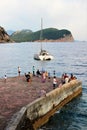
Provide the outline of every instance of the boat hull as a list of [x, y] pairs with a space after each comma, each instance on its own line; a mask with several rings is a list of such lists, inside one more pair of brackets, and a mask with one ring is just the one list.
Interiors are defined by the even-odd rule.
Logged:
[[35, 60], [42, 60], [43, 61], [48, 60], [52, 60], [53, 58], [53, 56], [51, 55], [41, 55], [35, 54], [34, 57]]

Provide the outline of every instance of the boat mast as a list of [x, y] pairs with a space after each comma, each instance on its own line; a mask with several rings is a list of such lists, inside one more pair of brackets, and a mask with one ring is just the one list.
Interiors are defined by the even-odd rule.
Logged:
[[40, 35], [41, 47], [41, 52], [42, 50], [42, 44], [43, 36], [42, 38], [43, 32], [42, 33], [43, 29], [43, 19], [41, 17], [41, 30]]

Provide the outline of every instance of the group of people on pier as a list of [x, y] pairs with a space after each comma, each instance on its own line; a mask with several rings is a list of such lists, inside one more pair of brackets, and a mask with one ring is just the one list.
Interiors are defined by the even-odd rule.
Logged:
[[75, 77], [72, 73], [69, 75], [71, 76], [67, 75], [67, 73], [63, 74], [62, 75], [62, 84], [70, 82], [72, 80], [77, 79], [76, 76]]
[[31, 72], [25, 73], [25, 77], [27, 82], [31, 82], [32, 77], [34, 76], [41, 77], [43, 84], [45, 82], [48, 77], [50, 80], [50, 74], [46, 71], [40, 71], [38, 68], [35, 74], [34, 70], [32, 74]]
[[53, 78], [53, 89], [57, 88], [55, 87], [60, 87], [64, 84], [70, 82], [72, 80], [78, 79], [75, 77], [77, 76], [74, 76], [71, 72], [70, 76], [68, 75], [66, 74], [68, 73], [66, 73], [62, 74], [62, 78], [61, 76], [60, 81], [58, 81], [55, 75]]
[[[54, 89], [58, 87], [61, 87], [62, 85], [71, 81], [72, 80], [77, 79], [72, 73], [69, 75], [66, 73], [62, 74], [62, 76], [61, 77], [57, 77], [56, 74], [55, 70], [54, 70], [52, 75], [54, 76], [50, 76], [50, 73], [44, 70], [40, 71], [38, 68], [35, 72], [35, 68], [33, 65], [32, 70], [32, 72], [25, 73], [24, 75], [27, 82], [31, 83], [32, 82], [32, 78], [35, 76], [41, 79], [41, 82], [44, 83], [48, 81], [51, 81], [53, 86], [53, 90]], [[21, 74], [21, 69], [18, 65], [18, 75], [20, 78]], [[41, 95], [46, 95], [46, 92], [42, 87], [41, 91]], [[5, 82], [7, 81], [7, 77], [6, 74], [4, 78]]]
[[56, 73], [57, 72], [53, 71], [53, 75], [54, 76], [50, 77], [50, 73], [46, 71], [40, 71], [38, 68], [36, 72], [34, 67], [33, 65], [33, 69], [32, 73], [28, 72], [27, 75], [25, 72], [26, 81], [29, 82], [31, 81], [33, 75], [34, 76], [41, 77], [43, 84], [45, 82], [48, 77], [48, 79], [52, 78], [53, 82], [52, 80], [53, 84], [53, 89], [56, 89], [54, 88], [59, 87], [66, 83], [71, 82], [69, 81], [73, 80], [77, 78], [71, 73], [69, 76], [67, 73], [61, 74], [63, 75], [59, 78], [57, 78]]
[[[36, 72], [35, 70], [35, 66], [33, 66], [32, 69], [32, 74], [31, 72], [25, 73], [25, 77], [27, 82], [31, 82], [32, 81], [32, 77], [34, 76], [41, 77], [42, 84], [43, 82], [44, 84], [47, 78], [49, 79], [52, 78], [53, 88], [54, 89], [57, 87], [59, 87], [66, 83], [70, 82], [72, 80], [77, 79], [71, 72], [70, 77], [67, 73], [61, 74], [63, 75], [59, 78], [57, 78], [55, 70], [53, 72], [53, 76], [50, 77], [50, 73], [44, 70], [40, 71], [38, 68]], [[21, 69], [18, 65], [18, 75], [19, 77], [21, 73]], [[6, 83], [7, 78], [6, 74], [4, 78], [5, 80]]]

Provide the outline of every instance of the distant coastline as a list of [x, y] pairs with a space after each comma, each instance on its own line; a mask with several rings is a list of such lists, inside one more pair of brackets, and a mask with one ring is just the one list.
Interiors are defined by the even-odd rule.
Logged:
[[74, 42], [74, 39], [72, 33], [68, 30], [65, 29], [59, 30], [55, 28], [49, 28], [43, 29], [43, 36], [42, 40], [38, 40], [40, 39], [40, 34], [41, 30], [35, 32], [31, 32], [33, 31], [27, 29], [19, 31], [14, 32], [10, 35], [8, 35], [8, 34], [3, 27], [0, 27], [0, 43], [9, 43], [18, 42], [16, 43], [21, 42], [32, 42], [30, 41], [35, 42], [42, 42], [40, 41], [45, 42]]

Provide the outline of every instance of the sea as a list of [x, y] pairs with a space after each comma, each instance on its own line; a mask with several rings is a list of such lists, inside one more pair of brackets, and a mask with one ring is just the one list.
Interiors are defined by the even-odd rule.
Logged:
[[0, 44], [0, 78], [3, 78], [5, 74], [8, 77], [13, 77], [18, 75], [18, 67], [19, 65], [21, 69], [21, 73], [23, 76], [23, 74], [28, 72], [32, 72], [32, 68], [34, 65], [35, 69], [35, 72], [38, 68], [40, 70], [44, 70], [49, 71], [52, 77], [55, 70], [55, 72], [56, 76], [61, 77], [61, 76], [63, 73], [67, 73], [69, 75], [72, 73], [80, 80], [82, 81], [82, 94], [78, 96], [70, 102], [64, 106], [61, 110], [57, 111], [49, 120], [45, 125], [38, 129], [41, 130], [87, 130], [87, 42], [83, 41], [76, 41], [74, 42], [61, 42], [63, 43], [57, 42], [59, 43], [55, 42], [42, 43], [42, 47], [54, 56], [54, 59], [50, 61], [37, 61], [33, 58], [35, 53], [39, 53], [40, 49], [40, 43], [36, 42], [15, 43], [12, 43]]

